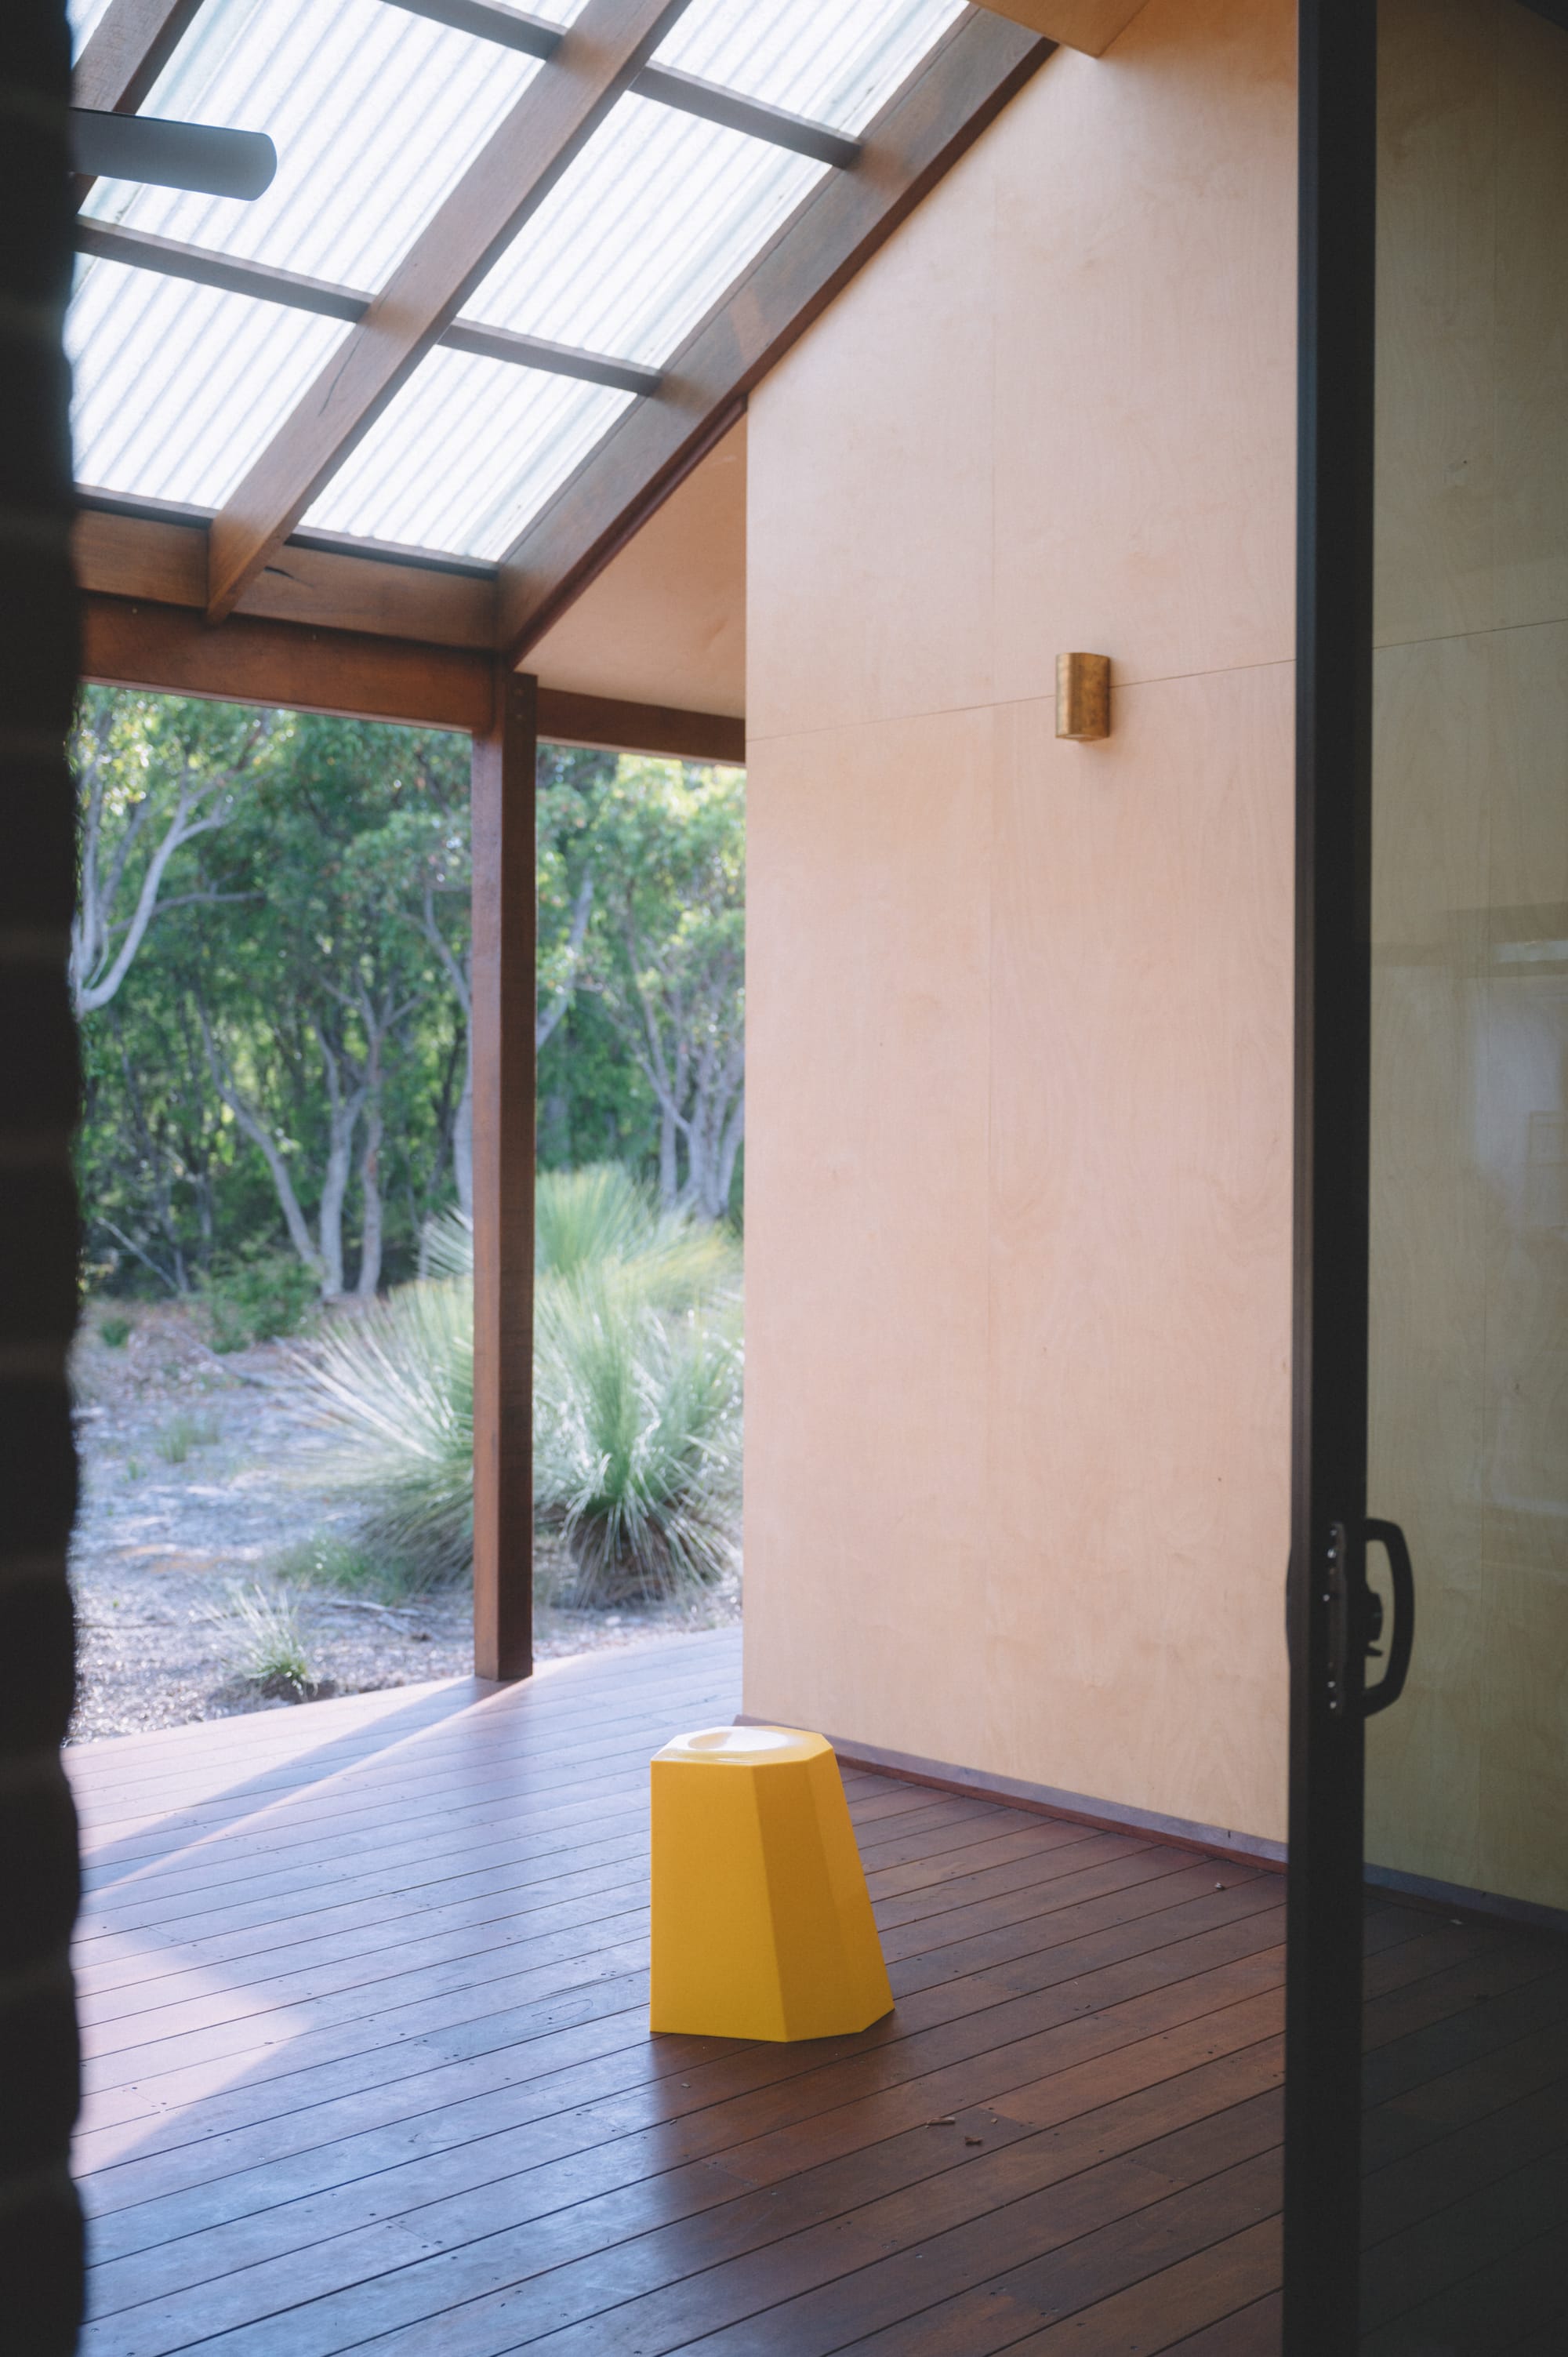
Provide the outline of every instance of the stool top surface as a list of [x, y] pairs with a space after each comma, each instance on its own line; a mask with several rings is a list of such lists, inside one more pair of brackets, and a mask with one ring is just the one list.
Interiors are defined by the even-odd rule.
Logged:
[[656, 1760], [702, 1764], [743, 1766], [750, 1769], [799, 1763], [832, 1751], [824, 1738], [806, 1731], [776, 1727], [729, 1725], [675, 1736], [655, 1756]]

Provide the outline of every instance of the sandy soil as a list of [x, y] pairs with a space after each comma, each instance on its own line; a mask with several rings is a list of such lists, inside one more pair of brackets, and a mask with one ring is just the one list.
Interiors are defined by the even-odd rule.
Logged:
[[[313, 1680], [339, 1694], [472, 1673], [470, 1604], [467, 1592], [438, 1594], [393, 1608], [279, 1578], [288, 1553], [324, 1534], [351, 1534], [355, 1510], [323, 1480], [321, 1439], [293, 1416], [279, 1383], [287, 1346], [273, 1343], [220, 1358], [206, 1346], [202, 1317], [176, 1305], [134, 1306], [129, 1340], [112, 1350], [99, 1334], [102, 1308], [91, 1312], [72, 1358], [83, 1491], [71, 1558], [79, 1621], [79, 1698], [70, 1739], [79, 1741], [290, 1705], [263, 1695], [235, 1671], [231, 1589], [253, 1586], [294, 1599]], [[541, 1605], [536, 1611], [536, 1653], [551, 1658], [739, 1619], [738, 1585], [681, 1609], [573, 1612]]]

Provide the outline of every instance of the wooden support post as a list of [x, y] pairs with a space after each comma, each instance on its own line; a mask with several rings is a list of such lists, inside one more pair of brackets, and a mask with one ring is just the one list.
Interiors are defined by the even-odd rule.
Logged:
[[536, 681], [498, 664], [491, 727], [474, 738], [472, 778], [472, 948], [474, 1263], [474, 1613], [476, 1674], [486, 1679], [517, 1680], [532, 1674], [532, 1412], [534, 1136]]

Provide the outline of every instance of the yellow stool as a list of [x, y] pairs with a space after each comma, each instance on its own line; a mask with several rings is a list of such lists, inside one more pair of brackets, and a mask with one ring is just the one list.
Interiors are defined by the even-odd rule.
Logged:
[[860, 2030], [892, 2009], [893, 1999], [834, 1754], [820, 1735], [775, 1728], [728, 1727], [682, 1736], [667, 1744], [651, 1763], [652, 1857], [651, 2030], [774, 2040], [812, 2039]]

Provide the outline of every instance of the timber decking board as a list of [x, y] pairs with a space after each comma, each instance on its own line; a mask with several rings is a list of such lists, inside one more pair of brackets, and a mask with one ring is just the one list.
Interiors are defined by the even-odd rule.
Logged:
[[[555, 1665], [521, 1688], [464, 1681], [82, 1748], [68, 1756], [82, 1805], [90, 1910], [80, 1947], [89, 2096], [79, 2147], [96, 2265], [83, 2357], [497, 2357], [535, 2347], [563, 2357], [828, 2357], [851, 2350], [889, 2357], [1276, 2355], [1283, 1881], [1256, 1864], [854, 1770], [844, 1774], [897, 2006], [863, 2036], [781, 2047], [646, 2032], [646, 1759], [673, 1731], [727, 1720], [738, 1706], [737, 1644], [726, 1632]], [[1421, 2309], [1424, 2256], [1435, 2241], [1466, 2316], [1509, 2256], [1536, 2303], [1520, 2330], [1550, 2329], [1550, 2282], [1541, 2228], [1568, 2147], [1568, 1976], [1560, 1945], [1378, 1897], [1368, 1909], [1371, 2199], [1381, 2357], [1415, 2350], [1393, 2308]]]

